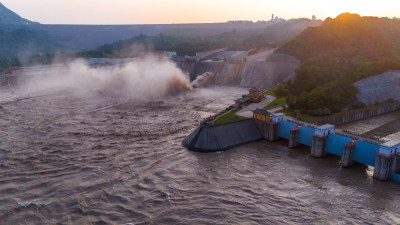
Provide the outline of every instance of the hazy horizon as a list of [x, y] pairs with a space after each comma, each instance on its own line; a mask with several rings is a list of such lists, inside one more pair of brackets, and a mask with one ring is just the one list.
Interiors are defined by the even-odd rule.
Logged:
[[328, 17], [335, 17], [341, 13], [345, 12], [356, 13], [362, 16], [394, 17], [399, 16], [397, 11], [400, 7], [400, 1], [388, 0], [378, 2], [356, 0], [354, 1], [347, 1], [343, 0], [327, 2], [307, 0], [302, 1], [288, 0], [281, 1], [259, 0], [244, 1], [242, 0], [221, 0], [217, 1], [207, 0], [203, 0], [200, 5], [198, 1], [168, 0], [170, 1], [154, 0], [141, 1], [135, 0], [116, 0], [112, 1], [102, 0], [87, 0], [83, 1], [73, 0], [39, 0], [3, 0], [0, 2], [23, 18], [45, 24], [83, 24], [104, 25], [113, 24], [117, 25], [130, 24], [163, 24], [186, 23], [212, 23], [225, 22], [231, 20], [249, 20], [253, 21], [262, 20], [270, 20], [272, 14], [281, 18], [287, 19], [294, 18], [311, 18], [313, 14], [319, 19], [325, 20]]

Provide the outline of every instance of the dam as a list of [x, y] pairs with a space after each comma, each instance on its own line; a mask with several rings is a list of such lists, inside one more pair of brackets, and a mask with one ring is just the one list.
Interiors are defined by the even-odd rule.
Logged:
[[400, 162], [399, 158], [400, 150], [400, 141], [392, 141], [384, 142], [352, 134], [336, 129], [334, 125], [326, 124], [317, 126], [287, 119], [283, 113], [270, 113], [270, 121], [263, 121], [255, 118], [219, 125], [202, 124], [183, 140], [183, 145], [190, 150], [202, 152], [209, 152], [225, 150], [240, 145], [263, 139], [270, 141], [276, 141], [280, 139], [285, 139], [289, 141], [288, 148], [295, 148], [299, 145], [303, 145], [311, 147], [310, 156], [317, 158], [322, 158], [328, 154], [332, 154], [341, 157], [341, 165], [345, 168], [350, 167], [355, 162], [374, 167], [373, 177], [380, 180], [386, 180], [390, 179], [400, 183]]
[[251, 87], [256, 86], [262, 88], [270, 88], [282, 82], [292, 79], [295, 75], [295, 68], [299, 65], [299, 61], [294, 57], [285, 54], [275, 53], [272, 51], [262, 52], [258, 54], [249, 56], [247, 52], [241, 53], [234, 50], [229, 57], [221, 53], [220, 60], [202, 60], [198, 59], [192, 60], [188, 60], [184, 62], [177, 62], [177, 66], [184, 71], [189, 74], [190, 80], [193, 81], [199, 76], [207, 72], [215, 74], [214, 84], [219, 85], [223, 85], [247, 87]]

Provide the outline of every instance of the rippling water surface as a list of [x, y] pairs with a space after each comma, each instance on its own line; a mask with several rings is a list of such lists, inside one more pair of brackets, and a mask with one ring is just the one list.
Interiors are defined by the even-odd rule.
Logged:
[[230, 151], [204, 154], [187, 151], [180, 143], [198, 124], [202, 119], [232, 104], [233, 100], [245, 93], [246, 89], [213, 87], [158, 100], [136, 101], [107, 97], [99, 95], [78, 96], [64, 90], [50, 95], [39, 95], [30, 98], [19, 89], [0, 89], [0, 224], [226, 224], [275, 224], [280, 223], [299, 224], [400, 223], [400, 185], [391, 181], [383, 182], [372, 179], [372, 169], [360, 164], [348, 169], [341, 169], [338, 157], [330, 156], [323, 159], [315, 159], [309, 156], [310, 149], [306, 146], [289, 151], [287, 140], [274, 143], [262, 141], [234, 148]]

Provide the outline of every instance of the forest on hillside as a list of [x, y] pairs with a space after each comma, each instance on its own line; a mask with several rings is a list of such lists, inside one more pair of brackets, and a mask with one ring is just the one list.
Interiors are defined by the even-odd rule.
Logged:
[[12, 32], [0, 31], [0, 72], [5, 69], [11, 67], [20, 66], [26, 63], [34, 63], [38, 64], [45, 63], [49, 63], [54, 56], [53, 52], [54, 53], [58, 51], [65, 50], [65, 48], [51, 40], [45, 35], [38, 32], [28, 30], [18, 29]]
[[5, 59], [3, 58], [24, 57], [31, 56], [40, 52], [45, 53], [52, 53], [59, 50], [65, 49], [60, 45], [49, 39], [46, 35], [36, 32], [28, 30], [19, 29], [11, 32], [0, 31], [0, 58]]
[[357, 14], [344, 13], [333, 19], [328, 17], [321, 26], [308, 28], [293, 40], [281, 47], [277, 52], [288, 54], [296, 57], [302, 62], [296, 70], [296, 76], [293, 82], [287, 84], [290, 93], [288, 99], [288, 103], [291, 109], [296, 109], [312, 115], [324, 115], [338, 112], [346, 108], [355, 108], [363, 106], [357, 100], [357, 94], [358, 90], [354, 87], [353, 83], [361, 79], [390, 70], [400, 70], [400, 20], [395, 18], [362, 17]]

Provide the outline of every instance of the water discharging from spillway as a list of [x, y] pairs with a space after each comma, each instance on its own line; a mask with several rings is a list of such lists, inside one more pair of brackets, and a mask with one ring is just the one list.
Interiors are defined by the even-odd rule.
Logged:
[[287, 140], [274, 143], [262, 141], [238, 147], [225, 152], [202, 154], [189, 151], [182, 147], [181, 142], [199, 123], [202, 119], [225, 108], [246, 92], [246, 88], [210, 87], [161, 98], [133, 100], [100, 93], [83, 97], [65, 90], [46, 95], [26, 96], [23, 88], [0, 89], [0, 224], [43, 224], [54, 223], [69, 224], [105, 223], [127, 224], [268, 224], [287, 223], [291, 224], [385, 223], [400, 223], [399, 184], [392, 182], [383, 182], [372, 179], [371, 170], [362, 165], [356, 165], [348, 169], [341, 169], [339, 158], [332, 156], [322, 159], [315, 159], [309, 156], [310, 149], [306, 146], [291, 150], [287, 149]]

